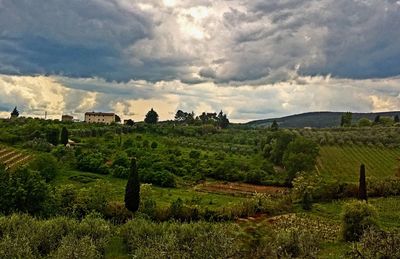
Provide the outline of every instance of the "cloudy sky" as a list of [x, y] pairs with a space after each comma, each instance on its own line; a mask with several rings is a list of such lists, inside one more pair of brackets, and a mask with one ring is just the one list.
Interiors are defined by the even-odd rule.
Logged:
[[163, 119], [172, 119], [177, 109], [198, 113], [224, 110], [232, 121], [238, 122], [320, 110], [365, 112], [372, 111], [400, 110], [400, 1], [392, 0], [137, 0], [0, 0], [0, 117], [7, 117], [15, 105], [25, 116], [43, 116], [45, 111], [51, 118], [58, 118], [63, 114], [72, 114], [81, 119], [85, 111], [113, 111], [124, 117], [140, 121], [152, 106]]

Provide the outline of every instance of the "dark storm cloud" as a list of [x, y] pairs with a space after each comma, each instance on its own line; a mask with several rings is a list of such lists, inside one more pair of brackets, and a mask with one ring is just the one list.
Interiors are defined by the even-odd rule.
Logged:
[[218, 84], [263, 84], [289, 80], [299, 75], [325, 75], [330, 74], [334, 77], [359, 79], [392, 77], [400, 74], [400, 34], [397, 30], [400, 26], [400, 2], [393, 0], [282, 0], [274, 1], [254, 0], [210, 1], [206, 0], [184, 1], [170, 1], [165, 5], [163, 1], [93, 0], [51, 0], [0, 0], [0, 73], [20, 75], [59, 75], [71, 77], [93, 77], [113, 81], [145, 80], [150, 82], [178, 80], [191, 84], [198, 84], [207, 81], [212, 81]]
[[0, 0], [0, 72], [14, 74], [56, 74], [77, 77], [83, 77], [100, 76], [108, 79], [127, 80], [135, 74], [123, 52], [126, 47], [143, 38], [150, 36], [152, 28], [151, 20], [138, 10], [122, 8], [117, 1], [104, 1], [90, 0], [86, 1], [70, 0], [54, 0], [50, 1], [40, 0]]

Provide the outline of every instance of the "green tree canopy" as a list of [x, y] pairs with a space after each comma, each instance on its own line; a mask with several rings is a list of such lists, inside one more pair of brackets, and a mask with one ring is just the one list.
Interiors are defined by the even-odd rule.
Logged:
[[279, 126], [276, 120], [273, 120], [273, 121], [270, 128], [271, 128], [272, 131], [277, 131], [279, 128]]
[[350, 112], [345, 112], [347, 113], [343, 113], [341, 117], [341, 126], [344, 127], [350, 127], [352, 123], [352, 113]]
[[318, 155], [319, 151], [318, 145], [312, 141], [307, 139], [303, 137], [298, 137], [288, 145], [283, 156], [283, 163], [286, 169], [288, 174], [287, 183], [290, 184], [298, 172], [308, 172], [313, 170], [315, 165], [316, 159]]
[[35, 158], [30, 164], [30, 168], [33, 170], [38, 171], [43, 178], [48, 182], [54, 179], [56, 176], [58, 172], [58, 167], [57, 160], [51, 155], [47, 153], [45, 153], [35, 156]]
[[365, 118], [360, 118], [357, 123], [358, 123], [358, 126], [361, 127], [368, 127], [372, 125], [372, 123], [369, 119], [364, 117]]
[[194, 122], [195, 118], [195, 116], [194, 112], [188, 113], [190, 112], [185, 112], [181, 110], [178, 110], [175, 115], [175, 121], [177, 122], [190, 124]]
[[223, 129], [227, 128], [229, 124], [229, 121], [226, 114], [223, 113], [222, 110], [221, 110], [217, 117], [218, 121], [218, 126]]
[[0, 188], [1, 192], [0, 199], [0, 213], [9, 214], [13, 212], [21, 212], [34, 214], [42, 211], [49, 196], [49, 192], [48, 187], [41, 175], [37, 172], [26, 169], [26, 168], [15, 171], [6, 171], [3, 166], [0, 170]]
[[145, 120], [144, 118], [145, 123], [154, 124], [156, 124], [158, 121], [159, 117], [156, 111], [152, 110], [154, 109], [152, 107], [151, 109], [146, 115]]

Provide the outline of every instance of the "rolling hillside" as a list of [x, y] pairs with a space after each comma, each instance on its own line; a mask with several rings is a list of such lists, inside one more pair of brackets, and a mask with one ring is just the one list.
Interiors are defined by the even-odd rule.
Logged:
[[[308, 127], [319, 128], [336, 127], [340, 126], [341, 114], [342, 116], [343, 112], [311, 112], [309, 113], [305, 113], [287, 116], [286, 117], [266, 119], [262, 120], [251, 121], [245, 124], [249, 126], [260, 127], [270, 126], [275, 119], [278, 123], [281, 128], [299, 128]], [[373, 121], [377, 115], [384, 116], [388, 116], [392, 117], [396, 115], [400, 115], [400, 111], [393, 111], [389, 112], [365, 113], [353, 113], [353, 124], [361, 118], [365, 117]]]

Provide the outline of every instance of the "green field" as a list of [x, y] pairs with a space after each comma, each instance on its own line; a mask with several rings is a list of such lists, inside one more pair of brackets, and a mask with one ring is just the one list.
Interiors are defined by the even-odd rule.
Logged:
[[364, 163], [366, 166], [367, 177], [372, 177], [381, 178], [390, 177], [395, 175], [399, 167], [400, 149], [395, 149], [375, 147], [357, 146], [322, 146], [320, 149], [320, 153], [317, 164], [317, 169], [326, 180], [330, 181], [339, 180], [349, 182], [358, 182], [359, 169], [360, 163]]
[[[169, 206], [174, 201], [179, 198], [188, 203], [199, 206], [203, 208], [207, 208], [214, 209], [233, 206], [246, 200], [246, 197], [241, 197], [237, 196], [202, 192], [196, 191], [191, 187], [167, 188], [163, 188], [155, 186], [152, 186], [149, 195], [161, 206]], [[61, 186], [67, 184], [71, 184], [79, 188], [89, 188], [95, 185], [96, 180], [101, 180], [109, 184], [108, 193], [109, 200], [123, 202], [124, 198], [125, 188], [127, 180], [113, 177], [109, 175], [103, 175], [85, 172], [73, 171], [62, 171], [55, 180], [54, 184], [57, 186]], [[94, 179], [93, 181], [87, 183], [83, 183], [70, 178], [75, 176], [79, 176], [90, 177]]]

